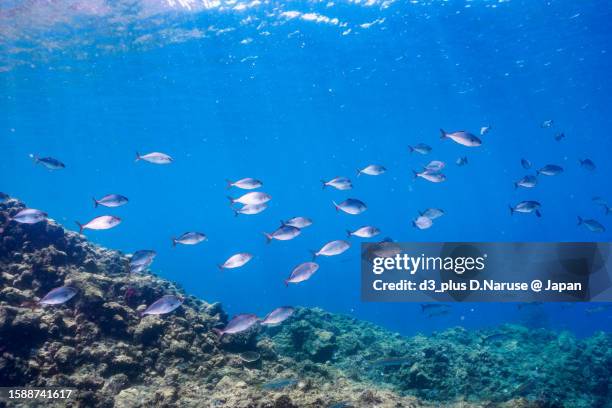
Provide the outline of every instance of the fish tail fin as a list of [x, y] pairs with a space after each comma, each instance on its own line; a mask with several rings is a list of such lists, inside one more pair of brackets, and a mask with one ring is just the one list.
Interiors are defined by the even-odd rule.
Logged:
[[578, 216], [577, 219], [578, 222], [577, 225], [581, 225], [583, 222], [583, 221], [582, 217]]
[[518, 182], [514, 182], [514, 186], [515, 190], [518, 189]]
[[412, 225], [415, 229], [417, 226], [417, 225], [415, 221], [413, 221], [415, 220], [411, 221], [412, 223]]
[[289, 280], [287, 279], [283, 281], [285, 282], [284, 283], [287, 288], [289, 285], [288, 286]]
[[333, 204], [337, 212], [338, 210], [339, 212], [339, 207], [337, 203], [334, 201], [332, 201]]
[[99, 203], [96, 199], [95, 197], [92, 198], [94, 202], [94, 208], [97, 208], [99, 204]]
[[228, 198], [230, 202], [230, 206], [234, 204], [235, 201], [234, 200], [231, 196], [227, 196], [227, 198]]
[[412, 153], [416, 150], [411, 146], [408, 146], [409, 152]]
[[447, 137], [447, 133], [442, 129], [440, 129], [441, 137], [441, 139], [446, 139]]
[[140, 159], [141, 161], [141, 157], [139, 153], [139, 152], [136, 152], [136, 157], [135, 162], [139, 161]]
[[420, 216], [423, 216], [424, 212], [425, 211], [417, 211]]
[[606, 215], [610, 214], [611, 211], [609, 206], [606, 205], [605, 208], [605, 213]]
[[327, 182], [324, 180], [320, 180], [322, 184], [322, 189], [325, 189], [327, 186]]
[[177, 242], [175, 237], [172, 237], [172, 247], [175, 248], [176, 246], [176, 244]]
[[79, 232], [81, 235], [84, 229], [83, 225], [77, 221], [74, 222], [78, 225], [79, 229]]
[[536, 170], [536, 176], [539, 176], [541, 174], [540, 170]]
[[357, 173], [356, 175], [358, 178], [361, 174], [363, 172], [359, 169], [357, 169]]
[[266, 243], [269, 244], [272, 240], [273, 239], [271, 234], [264, 232], [263, 234], [265, 235], [266, 239]]
[[419, 172], [415, 170], [412, 170], [413, 174], [413, 179], [419, 178], [418, 177]]
[[349, 230], [346, 230], [347, 236], [347, 238], [351, 238], [352, 234], [353, 233]]
[[542, 215], [540, 211], [538, 210], [536, 210], [535, 213], [537, 217], [542, 217]]
[[219, 336], [219, 340], [223, 337], [224, 333], [223, 331], [217, 328], [213, 328], [212, 330]]
[[227, 182], [226, 188], [229, 189], [233, 186], [233, 182], [231, 180], [227, 179], [226, 180], [226, 184]]
[[286, 225], [285, 221], [281, 220], [280, 223], [281, 227], [287, 226]]
[[515, 211], [513, 207], [511, 205], [507, 206], [509, 207], [511, 217], [513, 215]]
[[310, 250], [310, 252], [312, 256], [312, 260], [314, 261], [318, 255], [317, 251], [313, 250]]
[[468, 160], [467, 156], [464, 156], [463, 158], [464, 164], [468, 164]]
[[222, 264], [218, 264], [217, 266], [219, 270], [223, 271], [224, 268]]
[[241, 213], [237, 210], [233, 209], [234, 215], [236, 217]]

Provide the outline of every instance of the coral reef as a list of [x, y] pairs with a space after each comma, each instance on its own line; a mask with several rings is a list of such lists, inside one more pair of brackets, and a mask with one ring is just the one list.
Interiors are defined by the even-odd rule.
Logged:
[[[267, 328], [257, 327], [243, 334], [218, 337], [211, 329], [224, 326], [228, 319], [220, 304], [210, 304], [184, 294], [179, 286], [150, 274], [130, 274], [126, 255], [88, 243], [85, 238], [51, 221], [34, 224], [7, 223], [0, 239], [0, 386], [73, 387], [78, 390], [76, 400], [57, 402], [55, 406], [104, 407], [234, 407], [238, 408], [347, 407], [608, 407], [612, 398], [612, 338], [603, 334], [579, 341], [567, 333], [529, 330], [520, 326], [506, 326], [490, 332], [469, 332], [458, 328], [428, 337], [405, 338], [368, 323], [316, 309], [300, 309], [283, 325]], [[140, 313], [155, 300], [168, 293], [186, 297], [183, 305], [169, 315], [141, 317]], [[51, 289], [67, 284], [78, 289], [78, 294], [64, 305], [43, 307], [36, 303]], [[22, 202], [12, 199], [0, 204], [0, 224], [25, 206]], [[261, 358], [253, 360], [240, 357], [245, 351], [256, 351]]]

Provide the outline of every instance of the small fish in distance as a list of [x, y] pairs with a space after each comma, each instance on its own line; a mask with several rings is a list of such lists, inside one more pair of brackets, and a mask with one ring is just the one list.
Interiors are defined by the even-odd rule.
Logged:
[[416, 152], [420, 154], [425, 155], [431, 152], [432, 148], [428, 145], [423, 143], [419, 143], [413, 146], [409, 146], [409, 149], [410, 153]]
[[480, 130], [480, 135], [482, 136], [486, 134], [491, 130], [491, 126], [482, 126]]
[[28, 156], [33, 160], [35, 164], [41, 164], [45, 167], [51, 170], [56, 170], [63, 169], [65, 168], [65, 164], [58, 160], [54, 158], [50, 157], [38, 157], [37, 155], [31, 154]]
[[456, 165], [460, 167], [468, 164], [468, 158], [465, 156], [461, 157], [456, 160]]
[[311, 251], [314, 260], [318, 256], [332, 256], [339, 255], [343, 253], [350, 248], [350, 243], [346, 241], [342, 240], [335, 240], [327, 243], [318, 251]]
[[563, 168], [560, 166], [553, 164], [549, 164], [536, 171], [537, 175], [543, 174], [541, 175], [552, 176], [557, 175], [563, 172]]
[[264, 185], [263, 184], [262, 182], [256, 179], [252, 178], [244, 178], [234, 182], [230, 180], [226, 180], [227, 182], [227, 188], [236, 187], [238, 188], [247, 190], [256, 189]]
[[301, 234], [301, 229], [288, 225], [282, 225], [272, 233], [263, 232], [266, 237], [266, 242], [269, 243], [273, 240], [285, 241], [290, 240], [296, 237]]
[[304, 262], [293, 269], [289, 277], [284, 282], [287, 287], [289, 283], [299, 283], [307, 280], [319, 269], [319, 265], [314, 262]]
[[213, 331], [218, 334], [220, 339], [227, 334], [234, 334], [246, 331], [259, 322], [259, 318], [253, 314], [239, 314], [232, 318], [224, 328], [222, 329], [213, 328]]
[[153, 303], [142, 312], [140, 316], [151, 315], [162, 315], [167, 314], [173, 311], [183, 304], [183, 299], [173, 295], [165, 295], [160, 298]]
[[549, 128], [553, 126], [554, 125], [554, 121], [552, 119], [550, 120], [546, 120], [541, 123], [541, 128]]
[[124, 196], [117, 194], [110, 194], [106, 195], [98, 200], [94, 197], [93, 199], [94, 203], [94, 207], [96, 208], [100, 205], [111, 208], [118, 207], [124, 205], [128, 203], [128, 198]]
[[338, 190], [347, 190], [353, 188], [351, 180], [345, 177], [336, 177], [328, 181], [322, 180], [321, 181], [323, 185], [323, 188], [329, 186], [333, 187]]
[[596, 166], [594, 162], [590, 159], [586, 158], [587, 159], [579, 160], [579, 162], [581, 167], [589, 171], [594, 171], [596, 168]]
[[332, 201], [336, 211], [341, 211], [353, 215], [357, 215], [367, 210], [367, 205], [360, 200], [351, 198], [349, 198], [344, 201], [338, 204], [334, 201]]
[[437, 160], [433, 160], [424, 167], [425, 171], [435, 172], [439, 172], [445, 167], [445, 163], [441, 161]]
[[438, 183], [443, 182], [446, 180], [446, 176], [443, 174], [433, 171], [425, 170], [421, 172], [415, 171], [413, 169], [414, 178], [418, 178], [419, 177], [424, 179], [433, 183]]
[[364, 174], [373, 176], [377, 176], [382, 174], [386, 172], [386, 168], [383, 166], [371, 164], [362, 169], [358, 170], [357, 171], [357, 176]]
[[44, 296], [38, 303], [42, 305], [57, 305], [65, 303], [72, 298], [77, 294], [77, 289], [69, 286], [64, 286], [53, 289]]
[[413, 222], [413, 226], [421, 230], [427, 229], [431, 227], [433, 224], [433, 222], [431, 218], [424, 216], [421, 216], [417, 217]]
[[523, 158], [521, 160], [521, 166], [525, 169], [530, 169], [532, 167], [532, 163], [528, 160]]
[[187, 232], [176, 238], [172, 238], [173, 248], [177, 244], [190, 245], [195, 245], [203, 241], [207, 240], [207, 236], [205, 234], [198, 232]]
[[135, 161], [139, 161], [142, 160], [150, 163], [162, 165], [173, 163], [173, 158], [166, 154], [158, 152], [154, 152], [143, 155], [140, 155], [137, 151]]
[[18, 211], [13, 217], [9, 218], [9, 222], [11, 220], [23, 224], [34, 224], [45, 221], [47, 220], [48, 214], [40, 210], [28, 208]]
[[234, 209], [234, 213], [236, 217], [237, 216], [241, 214], [248, 215], [253, 215], [258, 214], [262, 212], [268, 208], [266, 203], [262, 204], [252, 205], [243, 205], [243, 207], [239, 209]]
[[429, 218], [433, 220], [442, 216], [445, 214], [444, 210], [435, 208], [430, 208], [422, 212], [419, 212], [419, 215], [422, 216]]
[[582, 217], [578, 216], [578, 224], [576, 225], [583, 225], [588, 229], [593, 232], [605, 232], [605, 228], [602, 224], [597, 221], [593, 219], [583, 219]]
[[541, 217], [540, 209], [542, 205], [536, 201], [523, 201], [519, 203], [514, 207], [509, 206], [511, 216], [516, 212], [523, 213], [535, 213], [537, 217]]
[[516, 182], [514, 183], [515, 189], [519, 187], [530, 188], [534, 188], [537, 184], [537, 177], [536, 177], [532, 175], [527, 175], [522, 178]]
[[157, 253], [153, 250], [138, 250], [132, 254], [129, 263], [130, 268], [130, 272], [134, 273], [138, 273], [144, 271], [147, 267], [151, 265]]
[[482, 141], [477, 137], [469, 132], [463, 131], [458, 131], [449, 133], [440, 128], [441, 139], [450, 139], [461, 145], [468, 147], [477, 147], [482, 145]]
[[272, 197], [268, 194], [263, 192], [249, 192], [235, 199], [228, 196], [231, 204], [238, 203], [246, 205], [257, 205], [264, 204], [271, 200]]
[[220, 270], [227, 269], [231, 269], [238, 268], [243, 266], [250, 261], [253, 257], [253, 255], [249, 253], [237, 253], [228, 258], [224, 263], [218, 266]]
[[555, 141], [560, 142], [558, 141], [562, 141], [565, 137], [565, 134], [562, 132], [558, 133], [554, 136]]
[[286, 306], [276, 308], [272, 311], [261, 320], [261, 325], [277, 325], [288, 319], [295, 311], [294, 307]]
[[312, 225], [312, 220], [308, 218], [297, 216], [299, 217], [294, 217], [289, 219], [285, 221], [281, 221], [281, 225], [286, 225], [291, 226], [302, 229]]
[[347, 230], [347, 236], [349, 237], [354, 236], [362, 238], [371, 238], [378, 235], [381, 231], [376, 227], [372, 226], [363, 226], [354, 231]]
[[99, 230], [105, 230], [110, 229], [115, 227], [121, 223], [121, 219], [119, 217], [108, 215], [104, 215], [102, 216], [96, 217], [84, 224], [77, 222], [76, 223], [79, 227], [79, 233], [82, 233], [84, 229]]

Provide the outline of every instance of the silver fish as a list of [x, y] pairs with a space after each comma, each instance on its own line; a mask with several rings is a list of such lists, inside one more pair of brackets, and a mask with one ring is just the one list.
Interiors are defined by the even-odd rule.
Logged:
[[319, 269], [319, 265], [314, 262], [304, 262], [293, 269], [288, 279], [284, 281], [286, 286], [288, 286], [288, 283], [297, 283], [302, 282], [307, 280]]
[[541, 123], [541, 128], [549, 128], [553, 126], [554, 125], [554, 121], [552, 119], [550, 120], [546, 120]]
[[268, 208], [266, 203], [262, 204], [250, 205], [249, 204], [245, 205], [243, 205], [243, 207], [239, 209], [234, 209], [235, 216], [238, 216], [240, 214], [249, 215], [253, 215], [258, 214], [262, 212]]
[[430, 228], [433, 224], [432, 220], [428, 217], [424, 216], [420, 216], [418, 217], [413, 222], [413, 226], [421, 230]]
[[438, 183], [443, 182], [446, 180], [446, 176], [440, 173], [427, 170], [420, 172], [412, 170], [415, 178], [420, 177], [426, 180], [434, 183]]
[[541, 204], [536, 201], [523, 201], [519, 203], [514, 207], [509, 206], [511, 215], [512, 215], [516, 212], [525, 213], [529, 213], [534, 212], [538, 218], [542, 216], [539, 210], [541, 208]]
[[430, 153], [432, 149], [429, 145], [423, 143], [419, 143], [413, 146], [409, 146], [409, 150], [412, 154], [412, 152], [416, 152], [424, 155]]
[[444, 215], [446, 213], [441, 209], [434, 208], [430, 208], [422, 212], [419, 212], [420, 216], [423, 216], [433, 220], [440, 217]]
[[295, 310], [293, 307], [287, 306], [282, 306], [284, 307], [279, 307], [270, 312], [261, 322], [262, 325], [276, 325], [281, 323], [291, 317]]
[[383, 166], [371, 164], [360, 170], [357, 170], [357, 176], [359, 176], [363, 174], [374, 176], [380, 175], [386, 172], [386, 168]]
[[121, 223], [121, 219], [119, 217], [108, 215], [103, 215], [95, 218], [84, 224], [77, 222], [76, 223], [79, 227], [79, 232], [82, 233], [84, 229], [99, 230], [106, 230], [115, 227]]
[[263, 192], [249, 192], [236, 199], [229, 197], [227, 198], [230, 200], [231, 204], [238, 203], [246, 205], [257, 205], [266, 203], [271, 200], [272, 197], [268, 194]]
[[94, 197], [93, 199], [94, 203], [94, 207], [98, 207], [100, 205], [107, 207], [113, 208], [114, 207], [118, 207], [124, 205], [128, 203], [128, 198], [124, 196], [116, 194], [110, 194], [105, 196], [98, 200]]
[[482, 126], [480, 130], [480, 135], [482, 136], [486, 134], [491, 130], [491, 126]]
[[166, 154], [158, 152], [154, 152], [143, 155], [140, 155], [137, 151], [136, 156], [136, 161], [143, 160], [155, 164], [169, 164], [173, 162], [173, 158]]
[[467, 164], [468, 164], [468, 158], [465, 156], [458, 158], [456, 161], [457, 166], [463, 166]]
[[198, 232], [187, 232], [176, 238], [172, 238], [173, 246], [174, 248], [177, 243], [187, 245], [194, 245], [206, 240], [207, 240], [207, 236], [205, 234]]
[[530, 169], [532, 167], [532, 163], [528, 160], [523, 158], [521, 160], [521, 164], [524, 169]]
[[390, 238], [387, 238], [382, 241], [374, 244], [369, 247], [362, 255], [363, 258], [371, 262], [375, 258], [382, 258], [393, 257], [398, 254], [401, 253], [401, 249], [397, 243], [393, 242]]
[[366, 204], [357, 199], [349, 198], [339, 204], [332, 200], [332, 202], [337, 211], [342, 211], [348, 214], [355, 215], [359, 214], [367, 210]]
[[30, 158], [32, 158], [36, 164], [41, 164], [45, 167], [52, 170], [64, 169], [65, 168], [65, 164], [58, 160], [54, 158], [50, 157], [43, 157], [41, 158], [35, 155], [31, 154], [30, 153]]
[[526, 175], [518, 181], [514, 183], [515, 188], [521, 187], [528, 188], [532, 188], [536, 186], [537, 184], [537, 177], [536, 177], [532, 175]]
[[160, 315], [167, 314], [173, 311], [183, 304], [183, 300], [173, 295], [165, 295], [160, 298], [153, 303], [148, 307], [141, 313], [142, 316], [149, 315]]
[[585, 169], [590, 171], [594, 171], [596, 169], [596, 165], [595, 164], [592, 160], [587, 158], [588, 159], [580, 160], [579, 159], [580, 166]]
[[250, 261], [253, 257], [253, 255], [249, 253], [237, 253], [228, 258], [223, 264], [219, 265], [219, 269], [230, 269], [237, 268], [243, 266]]
[[548, 164], [536, 172], [538, 175], [542, 174], [548, 176], [552, 176], [557, 175], [563, 172], [563, 168], [560, 166], [552, 164]]
[[381, 231], [376, 227], [372, 226], [363, 226], [354, 231], [347, 230], [347, 236], [349, 237], [354, 236], [362, 238], [370, 238], [380, 234]]
[[321, 181], [323, 184], [323, 188], [330, 186], [335, 188], [339, 190], [347, 190], [352, 188], [352, 184], [351, 180], [345, 177], [336, 177], [328, 181], [322, 180]]
[[311, 225], [313, 223], [311, 219], [305, 217], [301, 217], [297, 216], [299, 217], [294, 217], [289, 219], [285, 221], [281, 221], [281, 225], [286, 225], [291, 226], [302, 229], [307, 227]]
[[156, 251], [152, 250], [138, 250], [131, 256], [129, 264], [130, 266], [130, 272], [134, 273], [138, 273], [144, 271], [147, 267], [151, 265], [156, 255]]
[[350, 243], [346, 241], [342, 240], [335, 240], [327, 243], [318, 251], [311, 251], [313, 255], [313, 259], [319, 256], [332, 256], [339, 255], [343, 253], [350, 248]]
[[15, 216], [11, 217], [11, 220], [24, 224], [33, 224], [47, 220], [48, 214], [42, 211], [35, 209], [25, 208], [27, 209], [20, 210]]
[[602, 224], [597, 221], [593, 219], [584, 219], [579, 216], [578, 217], [578, 225], [585, 225], [590, 231], [595, 232], [605, 232], [605, 228]]
[[53, 289], [44, 296], [38, 303], [44, 305], [57, 305], [62, 304], [66, 302], [72, 298], [77, 294], [77, 289], [69, 286], [64, 286]]
[[258, 188], [264, 185], [263, 184], [262, 182], [256, 179], [252, 178], [244, 178], [234, 182], [230, 180], [226, 180], [227, 182], [227, 186], [228, 188], [233, 187], [237, 187], [237, 188], [249, 190]]
[[433, 160], [423, 168], [426, 170], [432, 172], [438, 172], [442, 170], [445, 166], [445, 163], [441, 161], [435, 160]]
[[441, 135], [441, 139], [445, 139], [449, 138], [457, 143], [467, 147], [476, 147], [481, 146], [482, 142], [479, 138], [472, 134], [468, 132], [464, 131], [459, 131], [448, 133], [441, 129], [440, 128]]
[[301, 231], [300, 229], [289, 225], [283, 225], [271, 233], [263, 233], [266, 237], [267, 243], [270, 243], [274, 239], [282, 241], [290, 240], [300, 235]]
[[239, 333], [245, 331], [249, 329], [253, 326], [258, 323], [259, 320], [257, 316], [253, 314], [239, 314], [232, 318], [223, 329], [212, 328], [220, 337], [220, 338], [227, 334], [232, 334]]

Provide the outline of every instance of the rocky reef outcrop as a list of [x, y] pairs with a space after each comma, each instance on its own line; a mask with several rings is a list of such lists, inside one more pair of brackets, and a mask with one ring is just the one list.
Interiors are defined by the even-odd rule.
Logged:
[[[405, 338], [368, 323], [314, 309], [300, 309], [283, 325], [264, 329], [259, 327], [242, 334], [219, 338], [212, 329], [224, 326], [228, 318], [220, 304], [211, 304], [184, 294], [179, 286], [148, 273], [129, 273], [127, 255], [91, 244], [83, 236], [66, 230], [52, 220], [31, 225], [4, 222], [25, 206], [11, 198], [0, 204], [0, 224], [5, 226], [0, 238], [0, 386], [39, 387], [71, 387], [79, 390], [73, 400], [55, 402], [55, 406], [92, 407], [194, 407], [279, 408], [308, 407], [608, 407], [612, 398], [612, 339], [604, 333], [581, 341], [566, 333], [531, 331], [519, 326], [506, 326], [490, 332], [469, 332], [458, 328], [428, 337]], [[168, 293], [185, 297], [183, 305], [169, 315], [141, 317], [141, 312], [155, 300]], [[78, 294], [62, 306], [42, 307], [36, 302], [51, 290], [64, 284], [78, 289]], [[244, 358], [244, 351], [257, 352]]]

